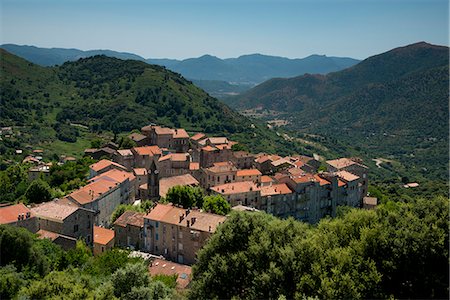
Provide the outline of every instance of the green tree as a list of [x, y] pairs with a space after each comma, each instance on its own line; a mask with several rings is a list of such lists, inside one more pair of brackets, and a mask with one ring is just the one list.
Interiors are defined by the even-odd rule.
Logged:
[[182, 208], [203, 207], [203, 191], [200, 187], [179, 186], [175, 186], [170, 188], [166, 196], [165, 200], [174, 204], [181, 205], [184, 207]]
[[223, 215], [227, 215], [231, 210], [231, 205], [220, 195], [210, 195], [212, 196], [208, 196], [204, 197], [203, 202], [203, 210], [213, 213]]
[[132, 263], [124, 266], [124, 267], [117, 270], [112, 274], [111, 279], [114, 291], [114, 296], [119, 297], [124, 296], [132, 291], [133, 288], [147, 287], [150, 282], [147, 266], [143, 263]]
[[92, 252], [91, 250], [86, 244], [83, 240], [78, 240], [74, 249], [70, 249], [67, 253], [67, 259], [69, 264], [75, 267], [79, 267], [84, 265], [92, 256]]
[[28, 188], [25, 193], [25, 197], [28, 201], [30, 203], [38, 203], [45, 202], [51, 200], [52, 197], [51, 192], [49, 185], [45, 182], [39, 179], [37, 179], [32, 182]]
[[22, 286], [24, 286], [26, 282], [23, 273], [17, 272], [17, 269], [12, 265], [8, 265], [0, 268], [0, 299], [13, 299]]

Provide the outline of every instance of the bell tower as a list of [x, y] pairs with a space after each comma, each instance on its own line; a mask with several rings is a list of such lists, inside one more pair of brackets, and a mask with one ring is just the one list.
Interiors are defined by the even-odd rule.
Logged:
[[147, 184], [148, 188], [148, 195], [150, 199], [159, 197], [159, 171], [157, 168], [155, 161], [153, 160], [150, 166], [150, 168], [148, 172], [148, 180]]

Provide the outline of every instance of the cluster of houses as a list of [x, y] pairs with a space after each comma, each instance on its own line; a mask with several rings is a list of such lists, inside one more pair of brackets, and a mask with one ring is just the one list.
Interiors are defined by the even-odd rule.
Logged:
[[[264, 211], [275, 216], [284, 218], [291, 217], [314, 224], [326, 216], [335, 216], [337, 207], [342, 205], [370, 208], [376, 206], [376, 199], [366, 197], [368, 185], [367, 168], [357, 159], [344, 158], [326, 161], [325, 165], [314, 158], [300, 155], [284, 157], [262, 153], [254, 154], [243, 151], [233, 151], [234, 142], [225, 137], [209, 137], [201, 132], [191, 136], [183, 129], [175, 129], [150, 125], [142, 128], [140, 133], [134, 133], [129, 136], [137, 145], [130, 149], [120, 149], [112, 142], [99, 149], [87, 149], [84, 154], [100, 160], [90, 166], [88, 184], [60, 199], [40, 204], [30, 208], [20, 204], [0, 207], [0, 224], [9, 224], [24, 227], [44, 238], [48, 238], [67, 249], [73, 247], [78, 239], [83, 239], [93, 247], [94, 254], [99, 254], [115, 246], [134, 249], [160, 256], [166, 259], [152, 262], [151, 272], [183, 270], [183, 274], [191, 274], [184, 267], [196, 262], [196, 253], [227, 217], [203, 211], [197, 208], [185, 209], [169, 204], [157, 203], [161, 197], [165, 197], [170, 188], [178, 185], [202, 187], [207, 194], [218, 194], [228, 201], [235, 210]], [[157, 204], [147, 213], [127, 211], [112, 223], [111, 216], [119, 204], [135, 204], [135, 201], [152, 200]], [[163, 269], [169, 264], [171, 270]]]

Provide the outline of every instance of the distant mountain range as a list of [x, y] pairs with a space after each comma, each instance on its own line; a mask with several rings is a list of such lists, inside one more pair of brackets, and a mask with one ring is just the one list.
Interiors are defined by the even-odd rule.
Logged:
[[[285, 119], [289, 122], [288, 128], [307, 134], [319, 135], [328, 140], [331, 148], [336, 146], [337, 141], [344, 141], [348, 144], [365, 150], [367, 155], [381, 155], [401, 161], [406, 168], [439, 178], [448, 178], [448, 170], [449, 92], [449, 48], [420, 42], [373, 56], [348, 69], [326, 75], [307, 75], [286, 79], [271, 79], [238, 96], [227, 99], [227, 103], [233, 107], [241, 110], [251, 109], [262, 114], [268, 110], [278, 118]], [[435, 173], [429, 174], [433, 168]]]
[[170, 70], [181, 74], [189, 80], [195, 80], [197, 84], [208, 92], [216, 96], [222, 96], [229, 93], [238, 93], [266, 80], [277, 77], [287, 78], [307, 73], [316, 74], [324, 74], [341, 70], [354, 65], [360, 61], [351, 58], [333, 57], [328, 57], [324, 55], [313, 55], [300, 59], [295, 59], [257, 54], [245, 55], [235, 58], [222, 59], [209, 55], [182, 60], [168, 59], [146, 59], [136, 54], [104, 50], [98, 50], [84, 51], [76, 49], [50, 48], [41, 48], [33, 46], [24, 46], [12, 44], [5, 44], [0, 47], [9, 52], [41, 66], [49, 66], [60, 65], [68, 61], [72, 61], [96, 55], [104, 55], [121, 59], [130, 59], [144, 61], [148, 63], [164, 66]]

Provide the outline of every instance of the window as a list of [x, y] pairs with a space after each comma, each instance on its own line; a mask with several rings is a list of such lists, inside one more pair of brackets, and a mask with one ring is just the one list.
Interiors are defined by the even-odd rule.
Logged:
[[155, 235], [155, 240], [159, 240], [159, 236], [157, 232]]
[[157, 220], [155, 223], [155, 227], [158, 228], [159, 226], [159, 222]]
[[181, 243], [179, 243], [178, 246], [179, 251], [183, 251], [183, 244]]
[[74, 225], [73, 233], [74, 231], [74, 233], [78, 231], [79, 227], [78, 224], [76, 225]]
[[101, 248], [102, 252], [106, 251], [105, 250], [105, 247], [103, 245]]

